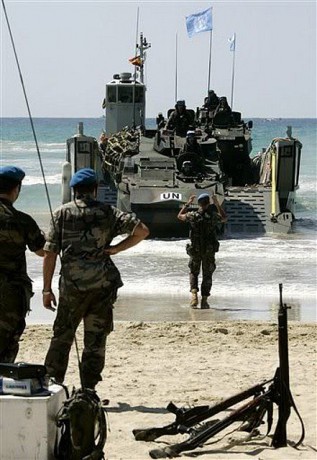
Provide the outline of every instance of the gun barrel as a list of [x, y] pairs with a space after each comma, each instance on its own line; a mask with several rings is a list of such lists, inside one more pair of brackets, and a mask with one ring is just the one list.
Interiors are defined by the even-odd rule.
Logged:
[[279, 357], [279, 367], [277, 375], [278, 406], [278, 423], [273, 438], [272, 445], [275, 447], [283, 447], [287, 445], [287, 433], [286, 429], [287, 421], [290, 415], [291, 403], [290, 393], [289, 374], [288, 340], [288, 332], [287, 309], [286, 305], [283, 305], [282, 292], [282, 284], [279, 284], [280, 298], [280, 307], [278, 315], [278, 335]]
[[281, 282], [279, 285], [280, 302], [280, 308], [283, 308], [282, 294], [283, 286]]

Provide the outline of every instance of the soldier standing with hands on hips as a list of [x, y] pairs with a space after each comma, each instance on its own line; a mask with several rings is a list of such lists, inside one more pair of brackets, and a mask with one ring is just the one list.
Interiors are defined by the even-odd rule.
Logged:
[[188, 209], [195, 199], [195, 195], [191, 196], [186, 204], [181, 209], [177, 216], [180, 221], [189, 223], [191, 228], [190, 231], [190, 244], [187, 245], [186, 250], [190, 258], [188, 266], [190, 270], [190, 291], [192, 295], [190, 306], [196, 309], [198, 305], [198, 279], [200, 272], [201, 267], [202, 269], [201, 296], [201, 309], [206, 309], [210, 308], [207, 300], [210, 295], [210, 291], [212, 286], [212, 275], [216, 268], [215, 259], [215, 254], [219, 249], [219, 243], [217, 235], [217, 226], [221, 223], [226, 222], [227, 218], [225, 213], [218, 201], [216, 195], [212, 196], [213, 205], [210, 202], [210, 196], [206, 193], [202, 193], [197, 197], [198, 206], [198, 210], [190, 211]]
[[[122, 212], [114, 207], [96, 200], [98, 183], [95, 171], [89, 168], [76, 171], [69, 184], [74, 190], [74, 200], [61, 206], [55, 210], [46, 240], [43, 273], [44, 280], [43, 297], [43, 304], [45, 308], [55, 311], [56, 301], [51, 285], [57, 257], [61, 252], [61, 266], [59, 288], [59, 301], [57, 313], [53, 328], [53, 335], [45, 361], [48, 375], [58, 382], [63, 383], [68, 364], [69, 354], [75, 336], [75, 332], [82, 319], [84, 326], [84, 346], [81, 363], [82, 367], [81, 372], [83, 387], [93, 389], [100, 380], [105, 361], [106, 338], [113, 329], [113, 305], [117, 296], [117, 291], [123, 284], [118, 270], [112, 260], [111, 256], [134, 246], [148, 236], [149, 230], [141, 221], [131, 214]], [[117, 235], [128, 235], [116, 244], [110, 244]]]

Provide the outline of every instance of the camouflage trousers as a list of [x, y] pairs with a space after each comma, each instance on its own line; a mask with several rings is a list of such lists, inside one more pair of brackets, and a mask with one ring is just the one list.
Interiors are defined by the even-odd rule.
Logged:
[[81, 321], [83, 321], [84, 337], [83, 336], [84, 346], [81, 358], [81, 369], [82, 385], [87, 388], [94, 388], [98, 381], [102, 380], [101, 373], [104, 367], [105, 359], [106, 337], [113, 329], [113, 304], [116, 298], [116, 291], [111, 291], [103, 289], [83, 292], [78, 290], [73, 287], [69, 287], [66, 292], [60, 291], [60, 295], [57, 313], [53, 328], [53, 335], [45, 361], [48, 375], [61, 383], [64, 381], [69, 359], [70, 350], [75, 337], [75, 333]]
[[12, 283], [7, 275], [0, 274], [0, 362], [5, 363], [12, 363], [14, 362], [19, 350], [19, 340], [25, 328], [25, 317], [29, 307], [29, 300], [33, 294], [30, 286], [25, 287], [25, 286], [17, 281]]
[[202, 268], [201, 296], [209, 296], [212, 285], [212, 275], [216, 268], [215, 257], [215, 253], [208, 250], [205, 254], [201, 254], [193, 252], [191, 253], [190, 258], [188, 265], [190, 272], [190, 292], [194, 289], [199, 290], [198, 284], [199, 284], [198, 278], [199, 278], [200, 271]]

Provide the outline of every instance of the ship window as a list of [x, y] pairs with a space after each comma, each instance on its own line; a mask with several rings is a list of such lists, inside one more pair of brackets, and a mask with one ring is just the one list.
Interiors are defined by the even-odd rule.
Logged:
[[107, 102], [115, 103], [116, 101], [116, 90], [117, 86], [115, 85], [111, 86], [108, 86], [107, 89]]
[[122, 103], [131, 103], [133, 102], [132, 87], [130, 86], [120, 86], [118, 89], [118, 101]]
[[134, 84], [127, 86], [122, 86], [118, 87], [118, 101], [122, 103], [133, 103], [133, 90], [135, 90], [135, 103], [143, 103], [144, 97], [144, 88], [143, 86], [133, 85]]
[[142, 86], [135, 86], [135, 102], [138, 103], [142, 103], [143, 101], [144, 87]]

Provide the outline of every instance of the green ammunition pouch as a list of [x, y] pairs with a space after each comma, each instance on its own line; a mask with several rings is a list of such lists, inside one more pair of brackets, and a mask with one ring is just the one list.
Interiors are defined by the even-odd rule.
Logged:
[[33, 289], [28, 286], [23, 286], [25, 297], [25, 311], [26, 313], [31, 311], [30, 305], [30, 301], [33, 296], [34, 296], [34, 292], [31, 290]]
[[186, 245], [186, 252], [188, 255], [188, 256], [192, 257], [196, 255], [199, 255], [199, 251], [198, 251], [192, 246], [193, 245], [189, 243], [187, 244]]
[[21, 289], [24, 295], [23, 297], [24, 299], [24, 310], [25, 314], [29, 312], [31, 310], [30, 307], [30, 301], [33, 296], [34, 296], [34, 292], [32, 290], [32, 282], [30, 278], [25, 274], [26, 275], [20, 275], [18, 279], [11, 282], [12, 285], [17, 285], [17, 289]]
[[[220, 245], [219, 241], [215, 240], [214, 240], [211, 245], [207, 246], [203, 252], [205, 253], [203, 254], [214, 253], [215, 253], [219, 251]], [[186, 253], [191, 257], [199, 256], [200, 254], [200, 252], [198, 248], [196, 249], [192, 244], [188, 243], [187, 245], [186, 243]]]
[[215, 253], [219, 251], [220, 245], [219, 241], [215, 240], [213, 243], [213, 249]]
[[7, 298], [12, 292], [21, 299], [21, 312], [24, 316], [25, 314], [30, 311], [30, 301], [34, 294], [32, 290], [32, 282], [30, 278], [25, 274], [13, 274], [5, 272], [0, 272], [0, 288], [1, 296], [7, 299]]

